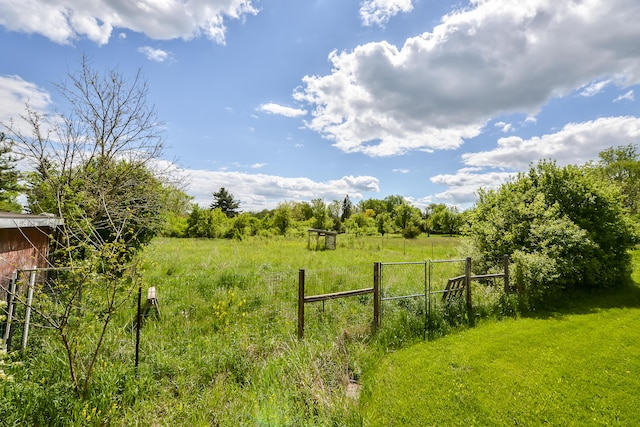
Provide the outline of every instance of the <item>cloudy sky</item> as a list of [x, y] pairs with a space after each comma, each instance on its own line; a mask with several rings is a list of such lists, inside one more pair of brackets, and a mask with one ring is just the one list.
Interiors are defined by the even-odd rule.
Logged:
[[213, 192], [224, 186], [240, 200], [243, 211], [273, 208], [283, 200], [342, 199], [348, 194], [353, 201], [399, 194], [421, 207], [431, 202], [471, 206], [477, 187], [493, 188], [542, 158], [554, 158], [561, 164], [582, 164], [607, 147], [640, 142], [640, 2], [636, 0], [469, 0], [260, 0], [0, 0], [0, 121], [6, 123], [22, 111], [26, 102], [43, 113], [65, 109], [54, 85], [77, 67], [81, 54], [87, 54], [97, 69], [117, 66], [126, 77], [140, 69], [149, 84], [149, 98], [166, 126], [167, 160], [179, 163], [188, 179], [187, 191], [201, 205], [209, 205]]

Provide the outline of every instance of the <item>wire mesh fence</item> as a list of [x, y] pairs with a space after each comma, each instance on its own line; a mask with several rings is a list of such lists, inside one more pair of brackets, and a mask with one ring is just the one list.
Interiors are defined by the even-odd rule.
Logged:
[[[405, 334], [425, 337], [444, 332], [449, 328], [469, 321], [469, 311], [464, 296], [447, 298], [447, 285], [451, 279], [465, 274], [465, 260], [431, 260], [415, 262], [379, 263], [379, 312], [375, 312], [373, 291], [347, 298], [319, 300], [305, 304], [305, 335], [312, 338], [340, 334], [368, 334], [379, 319], [381, 327], [387, 329], [403, 329]], [[265, 335], [295, 335], [299, 319], [299, 271], [274, 272], [251, 269], [221, 270], [206, 277], [197, 271], [178, 277], [168, 274], [163, 283], [157, 283], [157, 296], [160, 306], [167, 305], [166, 315], [180, 317], [189, 322], [209, 317], [215, 332], [224, 330], [234, 323], [250, 325], [254, 333]], [[374, 286], [375, 267], [371, 263], [347, 267], [305, 270], [305, 297], [368, 289]], [[503, 293], [504, 279], [497, 274], [471, 281], [471, 305], [478, 316], [492, 308]], [[29, 271], [21, 272], [15, 293], [19, 303], [14, 304], [12, 316], [14, 343], [22, 339], [27, 309]], [[37, 273], [36, 286], [39, 292], [55, 295], [55, 290], [47, 279], [51, 274], [48, 268]], [[0, 327], [0, 338], [8, 328], [3, 323]], [[2, 313], [6, 316], [8, 310], [5, 306]], [[134, 307], [132, 294], [131, 315]]]
[[303, 323], [298, 325], [298, 336], [302, 338], [303, 332], [306, 337], [318, 338], [323, 336], [340, 334], [355, 335], [368, 334], [374, 322], [373, 266], [369, 264], [344, 268], [321, 269], [315, 270], [304, 270], [304, 276], [303, 295], [298, 296], [299, 302], [303, 307], [303, 313], [298, 312], [298, 320]]

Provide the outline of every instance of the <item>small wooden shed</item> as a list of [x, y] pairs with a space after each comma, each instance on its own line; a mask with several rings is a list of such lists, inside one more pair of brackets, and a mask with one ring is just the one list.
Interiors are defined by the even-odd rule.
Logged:
[[61, 219], [52, 215], [35, 215], [0, 212], [0, 300], [6, 301], [6, 290], [10, 280], [15, 271], [23, 269], [30, 269], [34, 267], [41, 268], [47, 267], [47, 260], [49, 249], [49, 236], [56, 227], [64, 224]]
[[[315, 250], [324, 249], [335, 250], [336, 248], [337, 232], [333, 231], [317, 229], [312, 228], [308, 230], [308, 248], [312, 250], [311, 242], [311, 238], [314, 234], [316, 238]], [[321, 238], [324, 237], [324, 246], [321, 246]]]

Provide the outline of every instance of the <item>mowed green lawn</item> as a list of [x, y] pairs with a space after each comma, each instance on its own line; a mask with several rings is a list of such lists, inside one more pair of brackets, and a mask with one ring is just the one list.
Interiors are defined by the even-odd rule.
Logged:
[[506, 425], [605, 426], [613, 425], [628, 426], [640, 425], [640, 252], [634, 254], [636, 285], [617, 291], [577, 297], [561, 308], [531, 317], [484, 323], [473, 329], [430, 342], [422, 343], [386, 356], [375, 369], [368, 381], [360, 405], [367, 426], [445, 426], [468, 425], [499, 426]]

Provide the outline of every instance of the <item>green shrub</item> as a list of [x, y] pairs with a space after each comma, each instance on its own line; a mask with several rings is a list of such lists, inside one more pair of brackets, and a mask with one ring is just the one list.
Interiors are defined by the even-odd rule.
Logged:
[[572, 166], [560, 167], [551, 162], [542, 162], [527, 173], [519, 175], [517, 179], [504, 185], [498, 191], [481, 191], [479, 200], [470, 216], [470, 225], [467, 231], [472, 243], [475, 273], [481, 270], [487, 271], [501, 262], [503, 254], [510, 254], [516, 267], [515, 284], [530, 304], [535, 305], [565, 289], [596, 288], [619, 286], [629, 281], [631, 266], [629, 251], [636, 240], [633, 227], [622, 206], [619, 191], [598, 179], [589, 169]]

